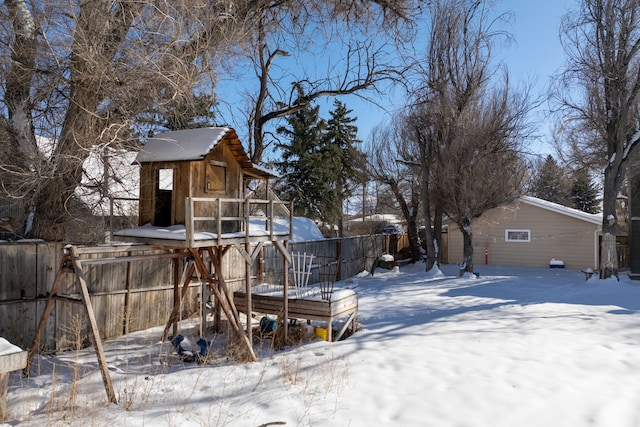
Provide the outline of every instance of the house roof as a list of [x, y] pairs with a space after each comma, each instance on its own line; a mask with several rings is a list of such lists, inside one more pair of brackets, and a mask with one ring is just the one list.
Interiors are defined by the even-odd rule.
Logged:
[[522, 196], [518, 199], [527, 204], [541, 208], [571, 217], [583, 220], [598, 225], [602, 224], [602, 214], [591, 214], [575, 209], [541, 199], [529, 196]]
[[137, 162], [141, 163], [202, 160], [223, 140], [227, 141], [228, 146], [234, 156], [239, 163], [244, 173], [255, 178], [264, 179], [279, 176], [273, 172], [252, 163], [241, 143], [234, 129], [226, 127], [208, 127], [202, 128], [165, 132], [148, 139], [139, 152], [136, 158]]

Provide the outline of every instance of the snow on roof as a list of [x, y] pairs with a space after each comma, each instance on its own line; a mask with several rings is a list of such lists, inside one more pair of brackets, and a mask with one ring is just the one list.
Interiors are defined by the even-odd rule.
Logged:
[[[364, 221], [375, 221], [393, 223], [401, 223], [401, 219], [395, 214], [373, 214], [365, 216]], [[363, 222], [363, 217], [358, 218], [353, 218], [346, 222], [353, 223]]]
[[136, 161], [142, 163], [163, 161], [196, 160], [203, 159], [224, 137], [231, 129], [227, 127], [208, 127], [204, 128], [165, 132], [148, 139], [141, 149], [137, 156]]
[[520, 200], [530, 205], [538, 207], [554, 212], [585, 221], [598, 225], [602, 224], [602, 214], [591, 214], [572, 208], [534, 197], [528, 196], [521, 196]]
[[203, 128], [165, 132], [149, 139], [141, 148], [136, 158], [137, 163], [146, 163], [168, 161], [182, 161], [203, 160], [225, 137], [231, 151], [243, 170], [244, 175], [260, 179], [266, 179], [279, 176], [275, 172], [252, 163], [236, 134], [234, 129], [227, 127], [207, 127]]
[[258, 172], [264, 175], [269, 175], [279, 179], [280, 175], [280, 174], [268, 168], [259, 165], [253, 164], [253, 169]]
[[[309, 218], [303, 217], [293, 217], [293, 231], [292, 242], [303, 242], [319, 240], [325, 239], [322, 233], [315, 222]], [[279, 218], [273, 220], [279, 222], [282, 220]], [[288, 222], [288, 218], [286, 221]]]

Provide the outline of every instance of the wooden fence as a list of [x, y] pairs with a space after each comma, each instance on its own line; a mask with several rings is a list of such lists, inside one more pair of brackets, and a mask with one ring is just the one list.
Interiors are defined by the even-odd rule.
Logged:
[[[173, 307], [173, 265], [170, 259], [147, 259], [149, 260], [85, 265], [84, 270], [97, 322], [103, 339], [113, 338], [131, 332], [165, 324]], [[0, 245], [0, 336], [25, 349], [30, 347], [48, 297], [48, 293], [59, 270], [64, 243], [9, 243]], [[339, 281], [351, 277], [364, 270], [370, 271], [379, 254], [399, 249], [392, 236], [372, 235], [289, 244], [289, 251], [313, 254], [322, 262], [340, 259]], [[49, 317], [41, 339], [43, 350], [48, 351], [72, 348], [85, 344], [89, 330], [84, 305], [57, 301], [53, 312]], [[251, 269], [252, 283], [282, 283], [283, 258], [272, 245], [265, 245], [260, 256]], [[224, 256], [223, 275], [231, 288], [244, 286], [246, 264], [243, 257], [233, 248]], [[192, 283], [184, 303], [183, 317], [197, 313], [200, 283]], [[75, 288], [75, 276], [70, 273], [64, 278], [63, 289], [71, 291]], [[318, 267], [315, 267], [310, 283], [318, 283]], [[107, 256], [123, 256], [127, 253], [112, 253]], [[106, 256], [99, 254], [87, 255], [92, 258]], [[180, 272], [185, 261], [180, 259]], [[130, 256], [143, 253], [130, 252]]]
[[[335, 260], [340, 260], [337, 280], [343, 280], [354, 276], [364, 270], [371, 271], [376, 260], [382, 253], [388, 252], [389, 240], [393, 236], [377, 235], [339, 238], [289, 244], [288, 249], [290, 253], [302, 253], [313, 254], [315, 259], [309, 283], [319, 283], [319, 266]], [[253, 274], [259, 282], [282, 284], [283, 272], [283, 260], [274, 247], [269, 246], [264, 248], [262, 258], [262, 271], [259, 265], [254, 265]]]

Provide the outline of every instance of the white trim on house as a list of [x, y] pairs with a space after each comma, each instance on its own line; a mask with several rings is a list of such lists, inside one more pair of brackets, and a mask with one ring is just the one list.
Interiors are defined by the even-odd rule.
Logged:
[[[527, 243], [531, 242], [531, 229], [505, 229], [505, 242], [518, 243]], [[511, 233], [515, 233], [517, 237], [520, 236], [524, 233], [526, 233], [526, 239], [512, 238]]]
[[[601, 225], [603, 220], [602, 214], [591, 214], [572, 208], [534, 197], [530, 196], [521, 196], [519, 199], [528, 204], [562, 214], [589, 222], [597, 225]], [[599, 229], [594, 231], [594, 243], [593, 264], [597, 269], [599, 258], [599, 237], [601, 234], [601, 229]]]
[[579, 219], [595, 224], [602, 224], [602, 214], [591, 214], [572, 208], [541, 199], [529, 196], [521, 196], [519, 199], [528, 204], [571, 217]]

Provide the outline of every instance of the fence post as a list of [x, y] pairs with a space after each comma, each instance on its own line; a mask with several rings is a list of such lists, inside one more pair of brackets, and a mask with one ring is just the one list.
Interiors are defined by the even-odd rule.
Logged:
[[338, 280], [342, 280], [342, 270], [341, 266], [342, 262], [342, 236], [341, 238], [336, 240], [336, 254], [337, 270], [336, 275], [338, 279]]

